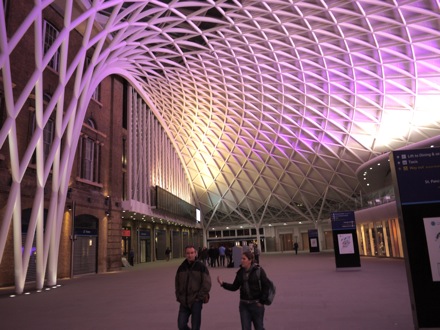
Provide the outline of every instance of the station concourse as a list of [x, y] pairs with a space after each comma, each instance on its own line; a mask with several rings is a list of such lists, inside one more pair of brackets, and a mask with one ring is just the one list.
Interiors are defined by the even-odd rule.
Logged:
[[[269, 330], [338, 330], [342, 329], [363, 330], [414, 330], [404, 263], [402, 259], [383, 259], [363, 257], [360, 270], [336, 271], [333, 252], [301, 253], [286, 252], [262, 254], [260, 262], [277, 287], [277, 293], [272, 306], [266, 306], [265, 319], [265, 328]], [[137, 329], [168, 330], [177, 328], [178, 305], [174, 297], [174, 276], [178, 266], [183, 259], [174, 259], [169, 262], [161, 261], [125, 268], [118, 272], [79, 277], [60, 281], [60, 287], [39, 293], [32, 292], [11, 298], [7, 289], [0, 289], [1, 328], [9, 330], [22, 329], [61, 329], [66, 330], [89, 329]], [[233, 281], [237, 268], [209, 268], [212, 280], [211, 301], [202, 310], [202, 328], [206, 330], [240, 329], [238, 306], [239, 293], [222, 290], [216, 282], [217, 274], [227, 281]]]
[[[263, 265], [279, 289], [274, 305], [267, 308], [267, 329], [409, 329], [417, 326], [438, 328], [440, 285], [440, 183], [440, 65], [440, 0], [134, 0], [44, 0], [0, 0], [0, 327], [7, 329], [115, 329], [126, 328], [175, 329], [178, 306], [173, 297], [173, 276], [188, 244], [201, 248], [258, 246]], [[214, 285], [217, 274], [232, 281], [234, 269], [212, 268], [213, 289], [211, 302], [204, 307], [203, 328], [212, 330], [238, 328], [238, 294], [224, 292]], [[335, 254], [353, 258], [362, 258], [361, 269], [341, 271], [335, 268]], [[293, 254], [294, 244], [299, 245], [300, 255]], [[132, 267], [121, 264], [127, 257]]]

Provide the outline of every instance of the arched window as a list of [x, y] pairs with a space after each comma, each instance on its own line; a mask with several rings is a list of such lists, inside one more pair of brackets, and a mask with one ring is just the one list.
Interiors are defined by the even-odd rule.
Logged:
[[50, 118], [44, 128], [43, 134], [44, 150], [44, 159], [47, 159], [48, 154], [49, 154], [52, 143], [54, 139], [54, 122], [55, 121]]
[[[101, 145], [98, 140], [94, 137], [83, 132], [81, 136], [79, 148], [79, 176], [83, 179], [92, 182], [96, 183], [100, 183], [100, 174], [99, 169], [100, 163]], [[87, 128], [87, 131], [96, 132], [97, 127], [95, 122], [92, 118], [86, 119], [85, 124]]]
[[[46, 54], [50, 48], [51, 48], [59, 34], [59, 30], [53, 25], [47, 21], [44, 21], [43, 31], [44, 37], [44, 53]], [[59, 62], [60, 52], [58, 48], [48, 65], [50, 67], [56, 71], [57, 73], [59, 70]]]
[[[100, 102], [100, 84], [98, 84], [98, 85], [94, 91], [92, 95], [92, 99], [93, 99], [98, 102]], [[92, 59], [88, 56], [87, 56], [85, 61], [84, 72], [89, 67], [91, 60]]]
[[[49, 118], [43, 130], [43, 143], [44, 147], [43, 152], [44, 156], [44, 160], [46, 160], [50, 151], [54, 139], [55, 129], [55, 124], [53, 119]], [[49, 93], [44, 93], [43, 98], [43, 105], [45, 108], [50, 101], [52, 97]], [[32, 136], [35, 132], [36, 126], [36, 123], [35, 110], [32, 114]], [[36, 163], [36, 159], [34, 155], [33, 161], [34, 165]]]

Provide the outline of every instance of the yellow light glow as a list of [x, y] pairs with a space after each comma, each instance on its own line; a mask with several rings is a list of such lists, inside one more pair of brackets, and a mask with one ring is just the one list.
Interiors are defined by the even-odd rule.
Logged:
[[415, 112], [414, 113], [412, 123], [415, 126], [422, 126], [431, 125], [435, 123], [440, 121], [440, 113], [438, 110], [438, 106], [440, 103], [440, 95], [421, 95], [417, 96]]
[[406, 136], [410, 127], [411, 117], [411, 112], [407, 110], [392, 110], [388, 111], [384, 111], [381, 122], [378, 134], [376, 137], [376, 146], [380, 146], [387, 145], [393, 140]]

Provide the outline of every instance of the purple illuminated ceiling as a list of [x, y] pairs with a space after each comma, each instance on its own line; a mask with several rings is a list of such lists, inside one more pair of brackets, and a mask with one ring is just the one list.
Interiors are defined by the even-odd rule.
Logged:
[[[86, 34], [84, 51], [77, 56], [83, 58], [86, 50], [95, 50], [94, 71], [83, 78], [91, 82], [90, 89], [110, 73], [121, 74], [128, 78], [149, 101], [150, 106], [166, 128], [186, 167], [198, 205], [210, 227], [245, 224], [262, 225], [295, 221], [319, 221], [328, 218], [328, 211], [353, 208], [353, 196], [364, 190], [356, 175], [357, 168], [380, 154], [438, 135], [440, 122], [439, 102], [440, 70], [440, 10], [436, 1], [425, 0], [417, 1], [327, 1], [323, 0], [293, 1], [258, 0], [182, 1], [82, 1], [69, 8], [69, 2], [57, 2], [56, 8], [65, 16], [72, 8], [72, 19], [67, 20], [67, 28]], [[7, 38], [0, 27], [3, 51], [0, 55], [4, 89], [11, 92], [7, 70], [14, 45], [28, 28], [23, 23], [14, 37]], [[31, 23], [38, 21], [41, 7], [28, 15]], [[12, 125], [0, 131], [0, 143], [3, 144]], [[20, 108], [18, 102], [9, 116], [13, 121]], [[37, 84], [39, 74], [37, 70], [29, 84]], [[85, 28], [87, 23], [94, 23], [91, 32]]]

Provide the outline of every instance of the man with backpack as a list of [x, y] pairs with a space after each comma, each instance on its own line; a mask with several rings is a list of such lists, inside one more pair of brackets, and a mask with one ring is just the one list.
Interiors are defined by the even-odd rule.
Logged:
[[263, 268], [253, 262], [253, 253], [249, 251], [245, 251], [242, 255], [240, 268], [237, 272], [233, 283], [227, 283], [222, 281], [218, 275], [217, 279], [218, 283], [225, 289], [231, 291], [236, 291], [240, 288], [240, 297], [239, 308], [242, 330], [251, 330], [252, 324], [254, 325], [255, 330], [264, 330], [264, 321], [265, 305], [270, 305], [272, 301], [275, 292], [275, 288], [273, 284], [268, 278]]

